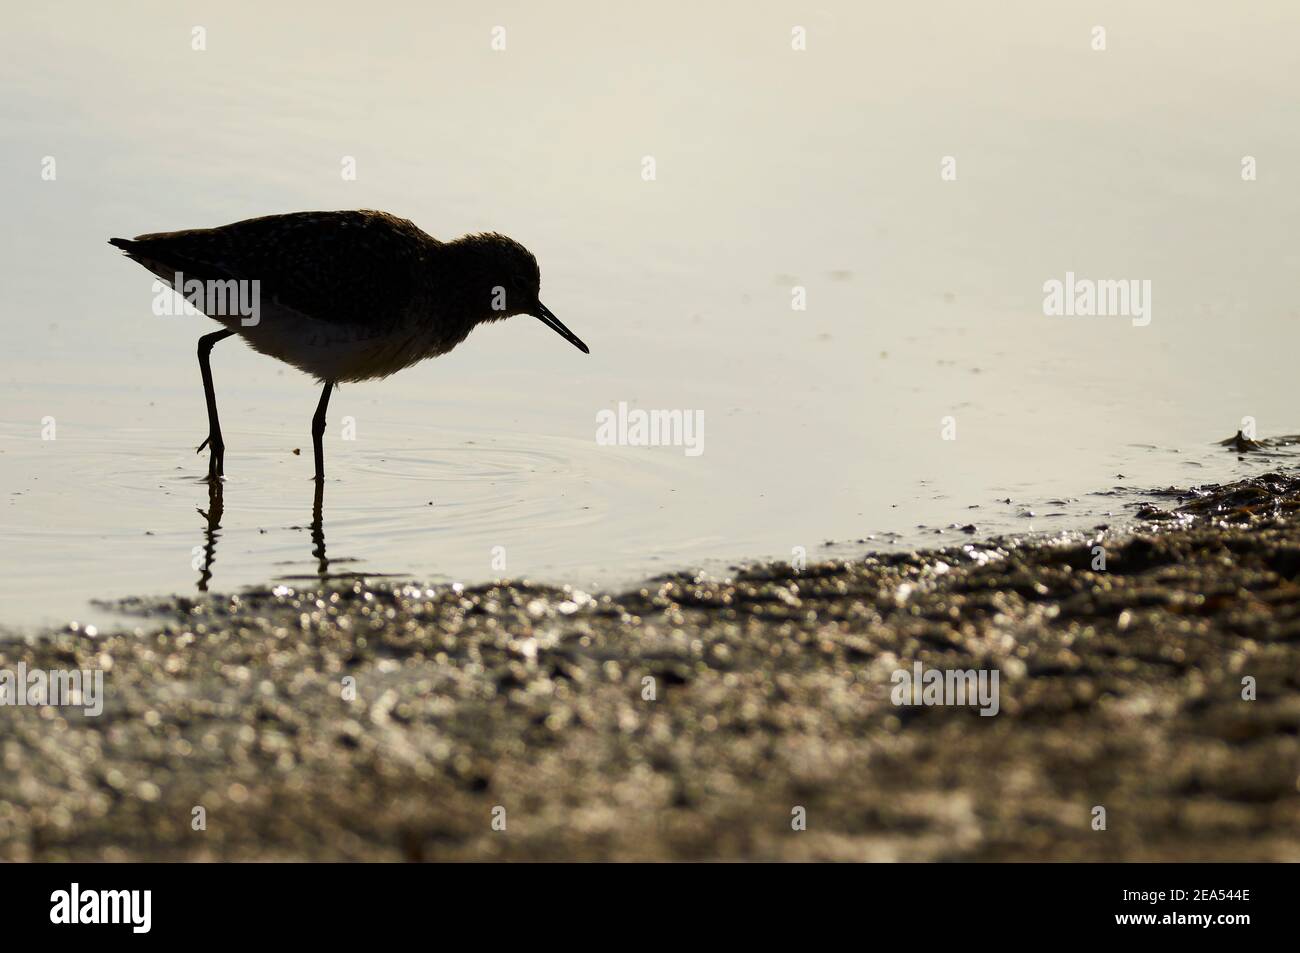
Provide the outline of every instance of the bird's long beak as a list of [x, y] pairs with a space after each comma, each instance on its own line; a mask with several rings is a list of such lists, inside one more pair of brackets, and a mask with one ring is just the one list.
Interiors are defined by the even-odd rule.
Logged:
[[545, 306], [538, 302], [539, 313], [535, 316], [545, 324], [583, 352], [590, 353], [589, 348], [572, 332]]

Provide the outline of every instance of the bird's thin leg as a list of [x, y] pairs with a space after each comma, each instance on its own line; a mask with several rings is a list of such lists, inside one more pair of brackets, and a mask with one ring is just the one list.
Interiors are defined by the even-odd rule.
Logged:
[[226, 329], [202, 336], [198, 343], [198, 356], [205, 393], [209, 426], [209, 435], [195, 452], [201, 452], [205, 447], [210, 447], [209, 481], [219, 479], [224, 473], [224, 444], [221, 434], [209, 358], [212, 347], [221, 340], [234, 334], [232, 330]]
[[326, 424], [325, 416], [331, 391], [335, 384], [331, 380], [324, 383], [322, 393], [313, 420], [312, 430], [315, 467], [315, 480], [320, 481], [324, 480], [322, 439]]

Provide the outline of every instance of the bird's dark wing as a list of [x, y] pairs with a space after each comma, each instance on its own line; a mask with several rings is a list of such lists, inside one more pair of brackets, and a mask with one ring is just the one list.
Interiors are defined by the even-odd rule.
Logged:
[[110, 241], [165, 280], [182, 271], [187, 280], [259, 280], [262, 303], [276, 302], [322, 322], [378, 327], [393, 321], [411, 298], [429, 264], [428, 256], [437, 242], [409, 221], [380, 212], [362, 211], [304, 212], [255, 218], [215, 228], [140, 235], [133, 240], [115, 239]]

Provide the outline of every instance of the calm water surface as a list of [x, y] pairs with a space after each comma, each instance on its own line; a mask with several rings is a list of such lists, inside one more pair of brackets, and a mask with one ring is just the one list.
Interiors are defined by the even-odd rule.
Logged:
[[[1097, 496], [1096, 491], [1218, 481], [1272, 466], [1212, 446], [1253, 416], [1262, 436], [1300, 431], [1295, 398], [1300, 150], [1295, 72], [1300, 6], [1260, 2], [1226, 19], [1219, 4], [966, 5], [666, 3], [634, 12], [575, 2], [553, 4], [317, 5], [295, 11], [271, 4], [36, 4], [8, 9], [0, 51], [0, 269], [0, 625], [104, 618], [90, 599], [211, 590], [345, 571], [468, 583], [505, 576], [614, 587], [666, 570], [806, 551], [814, 556], [966, 539], [952, 524], [990, 533], [1091, 526], [1139, 495]], [[542, 262], [544, 299], [593, 349], [586, 357], [526, 317], [477, 330], [458, 351], [382, 382], [344, 386], [333, 399], [320, 523], [314, 519], [309, 427], [318, 389], [305, 377], [228, 340], [213, 352], [229, 476], [216, 512], [194, 449], [207, 433], [194, 341], [216, 325], [198, 317], [155, 317], [150, 275], [104, 244], [109, 236], [217, 224], [275, 211], [361, 207], [393, 210], [441, 238], [495, 228], [527, 244]], [[1152, 320], [1044, 317], [1042, 283], [1066, 275], [1152, 281]], [[596, 414], [619, 404], [704, 412], [704, 451], [597, 445]], [[790, 50], [792, 26], [807, 27], [807, 51]], [[957, 181], [940, 179], [943, 157], [956, 157]], [[1255, 156], [1258, 179], [1242, 181], [1242, 157]], [[490, 49], [495, 25], [506, 26], [507, 50]], [[1093, 26], [1106, 27], [1107, 50], [1091, 49]], [[791, 309], [793, 287], [806, 288], [807, 310]], [[655, 157], [656, 180], [642, 180], [643, 156]], [[344, 156], [356, 159], [356, 181], [340, 176]], [[206, 50], [192, 50], [193, 27], [206, 29]]]

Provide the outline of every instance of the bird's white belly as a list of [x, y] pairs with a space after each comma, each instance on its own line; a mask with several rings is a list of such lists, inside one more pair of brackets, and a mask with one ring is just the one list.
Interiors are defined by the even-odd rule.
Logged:
[[388, 326], [372, 327], [319, 321], [273, 303], [262, 307], [256, 324], [244, 325], [238, 318], [222, 319], [223, 323], [240, 334], [254, 349], [291, 365], [324, 381], [356, 381], [385, 377], [438, 352], [421, 329], [401, 321]]

